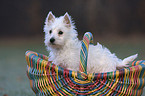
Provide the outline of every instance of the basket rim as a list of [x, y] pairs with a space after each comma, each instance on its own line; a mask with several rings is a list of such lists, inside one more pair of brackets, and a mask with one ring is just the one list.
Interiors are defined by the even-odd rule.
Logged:
[[41, 63], [43, 61], [45, 64], [47, 68], [51, 66], [50, 65], [54, 67], [54, 69], [58, 69], [58, 70], [60, 73], [65, 70], [65, 71], [70, 72], [68, 73], [73, 75], [71, 76], [78, 77], [79, 79], [78, 75], [82, 75], [86, 77], [86, 78], [90, 80], [93, 79], [103, 79], [104, 77], [107, 78], [112, 78], [112, 74], [114, 79], [115, 77], [116, 79], [116, 75], [119, 76], [125, 73], [124, 72], [124, 71], [129, 72], [129, 71], [133, 71], [135, 69], [137, 71], [141, 70], [143, 68], [140, 68], [141, 66], [144, 67], [143, 71], [145, 68], [145, 60], [143, 60], [133, 61], [131, 65], [130, 66], [130, 67], [125, 68], [109, 72], [97, 73], [92, 73], [84, 74], [83, 72], [77, 71], [78, 72], [71, 70], [69, 70], [65, 68], [61, 68], [63, 67], [57, 65], [53, 63], [48, 61], [49, 56], [48, 58], [46, 55], [42, 54], [32, 51], [28, 50], [28, 52], [27, 50], [25, 54], [26, 60], [28, 65], [27, 66], [28, 68], [32, 68], [35, 66], [30, 65], [30, 63], [31, 61], [29, 60], [33, 58], [35, 62], [36, 58], [38, 61], [38, 59], [40, 60], [36, 63]]

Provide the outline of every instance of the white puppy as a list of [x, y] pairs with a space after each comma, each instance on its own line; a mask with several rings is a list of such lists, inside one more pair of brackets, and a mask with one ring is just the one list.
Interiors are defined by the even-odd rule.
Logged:
[[[50, 11], [46, 19], [44, 28], [45, 36], [45, 40], [44, 42], [47, 47], [47, 50], [50, 51], [49, 56], [49, 61], [51, 61], [55, 64], [64, 68], [75, 71], [79, 71], [80, 52], [81, 48], [81, 41], [78, 40], [77, 35], [78, 35], [73, 22], [72, 21], [70, 16], [69, 16], [67, 12], [65, 15], [58, 18], [55, 17], [52, 13]], [[90, 45], [89, 47], [89, 51], [87, 65], [87, 70], [89, 73], [106, 72], [114, 71], [117, 69], [115, 68], [120, 68], [127, 67], [126, 63], [127, 64], [137, 58], [137, 54], [129, 57], [122, 60], [118, 58], [113, 54], [106, 48], [101, 45], [102, 44], [97, 43], [97, 45]]]

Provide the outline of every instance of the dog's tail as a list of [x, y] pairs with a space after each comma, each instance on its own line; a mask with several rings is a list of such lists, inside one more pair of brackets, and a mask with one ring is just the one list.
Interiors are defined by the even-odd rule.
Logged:
[[117, 69], [124, 68], [124, 67], [128, 67], [130, 65], [126, 65], [128, 64], [133, 61], [133, 60], [137, 58], [138, 54], [137, 54], [130, 56], [122, 60], [120, 64], [117, 65]]

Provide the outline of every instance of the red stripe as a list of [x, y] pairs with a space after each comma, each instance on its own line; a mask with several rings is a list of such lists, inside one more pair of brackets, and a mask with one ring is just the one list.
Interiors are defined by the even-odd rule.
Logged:
[[33, 67], [33, 62], [32, 62], [34, 55], [32, 55], [31, 58], [31, 62], [30, 65], [32, 69]]
[[37, 70], [39, 70], [39, 66], [38, 68], [39, 65], [39, 62], [41, 58], [38, 58], [37, 61]]

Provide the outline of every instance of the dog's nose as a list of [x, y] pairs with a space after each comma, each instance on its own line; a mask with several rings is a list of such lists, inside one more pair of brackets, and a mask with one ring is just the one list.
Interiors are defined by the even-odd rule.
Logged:
[[53, 38], [51, 38], [50, 41], [52, 43], [54, 43], [55, 39]]

